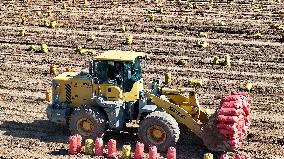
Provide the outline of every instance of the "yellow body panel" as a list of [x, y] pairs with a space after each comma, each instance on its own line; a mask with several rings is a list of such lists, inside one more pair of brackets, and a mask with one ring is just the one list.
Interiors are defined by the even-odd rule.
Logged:
[[71, 97], [72, 105], [77, 106], [79, 106], [90, 103], [91, 102], [92, 92], [93, 92], [91, 80], [87, 79], [80, 79], [74, 78], [70, 80], [71, 90]]
[[162, 89], [162, 94], [166, 95], [167, 94], [181, 94], [183, 92], [187, 92], [185, 91], [190, 92], [194, 92], [194, 89], [192, 88], [180, 88], [174, 89], [165, 87], [163, 88]]
[[[53, 93], [57, 94], [58, 92], [59, 96], [59, 101], [63, 103], [66, 102], [66, 88], [65, 84], [69, 84], [71, 82], [69, 82], [71, 78], [72, 78], [78, 74], [78, 72], [65, 72], [55, 77], [53, 80], [56, 81], [57, 85], [52, 91], [53, 91]], [[70, 99], [71, 101], [71, 96]]]
[[178, 105], [194, 106], [198, 106], [198, 104], [196, 100], [197, 99], [194, 93], [194, 95], [188, 95], [188, 97], [186, 97], [183, 95], [178, 94], [176, 95], [165, 95], [168, 97], [175, 103]]
[[[76, 106], [76, 107], [90, 103], [93, 93], [99, 95], [101, 95], [107, 98], [107, 100], [113, 101], [117, 101], [122, 100], [126, 102], [134, 101], [134, 102], [138, 100], [139, 98], [139, 91], [143, 90], [143, 81], [142, 79], [134, 83], [132, 88], [130, 92], [125, 92], [124, 94], [122, 90], [120, 87], [110, 84], [93, 84], [91, 79], [86, 76], [81, 76], [80, 77], [79, 72], [66, 72], [62, 74], [61, 74], [54, 78], [58, 86], [53, 89], [54, 93], [58, 93], [59, 95], [59, 99], [60, 103], [71, 103], [71, 106]], [[68, 91], [72, 93], [69, 93], [68, 95]]]
[[188, 112], [195, 120], [199, 120], [202, 122], [207, 122], [209, 114], [208, 111], [202, 108], [200, 108], [195, 91], [191, 88], [180, 88], [176, 89], [166, 88], [162, 88], [162, 94], [166, 95], [170, 100], [170, 101], [179, 106]]
[[178, 105], [189, 113], [196, 121], [199, 120], [204, 123], [207, 122], [208, 118], [208, 114], [203, 110], [205, 109], [200, 108], [199, 104], [197, 100], [196, 94], [195, 93], [193, 94], [188, 94], [188, 97], [185, 97], [185, 96], [181, 94], [173, 95], [166, 95], [174, 104]]
[[91, 79], [90, 79], [85, 76], [79, 76], [79, 72], [64, 72], [53, 79], [56, 81], [57, 85], [58, 86], [53, 89], [54, 93], [59, 93], [59, 100], [61, 103], [68, 102], [72, 103], [71, 106], [76, 106], [76, 107], [90, 103], [92, 95], [93, 89]]
[[180, 91], [176, 89], [166, 88], [162, 88], [162, 94], [166, 95], [167, 94], [176, 94], [180, 93]]
[[79, 74], [79, 72], [64, 72], [64, 73], [57, 75], [59, 76], [54, 77], [54, 80], [67, 80]]
[[128, 102], [133, 101], [137, 101], [139, 98], [139, 91], [143, 90], [143, 79], [141, 79], [139, 80], [133, 84], [133, 86], [130, 92], [123, 93], [124, 101]]
[[98, 60], [102, 60], [119, 61], [134, 61], [137, 57], [141, 57], [144, 56], [144, 53], [142, 52], [126, 51], [112, 50], [108, 51], [107, 51], [95, 57], [94, 59]]
[[95, 94], [98, 94], [103, 96], [107, 98], [107, 100], [113, 101], [117, 101], [122, 100], [123, 94], [122, 96], [122, 91], [118, 86], [114, 86], [110, 84], [101, 84], [99, 85], [94, 85], [94, 87], [95, 91], [96, 89]]

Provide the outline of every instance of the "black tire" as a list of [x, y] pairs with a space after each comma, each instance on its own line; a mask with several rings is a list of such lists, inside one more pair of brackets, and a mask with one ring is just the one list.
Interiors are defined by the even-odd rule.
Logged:
[[[83, 107], [83, 106], [80, 108], [76, 108], [73, 112], [70, 117], [69, 127], [71, 134], [80, 134], [84, 140], [85, 139], [88, 138], [95, 139], [98, 137], [103, 137], [106, 131], [106, 124], [107, 120], [103, 112], [100, 110], [96, 108], [92, 107]], [[91, 123], [92, 125], [90, 126], [91, 130], [89, 131], [85, 131], [84, 128], [80, 127], [83, 121], [84, 123], [85, 121], [89, 121], [86, 123]]]
[[[138, 134], [139, 138], [144, 144], [146, 146], [155, 145], [159, 151], [167, 151], [168, 147], [173, 146], [175, 145], [179, 138], [180, 132], [180, 130], [178, 124], [174, 118], [169, 114], [165, 112], [161, 112], [155, 111], [157, 112], [153, 112], [146, 116], [146, 118], [140, 122], [138, 130]], [[152, 129], [157, 130], [157, 128], [159, 129], [163, 129], [164, 132], [161, 134], [163, 134], [161, 138], [155, 138], [152, 134], [151, 136]]]

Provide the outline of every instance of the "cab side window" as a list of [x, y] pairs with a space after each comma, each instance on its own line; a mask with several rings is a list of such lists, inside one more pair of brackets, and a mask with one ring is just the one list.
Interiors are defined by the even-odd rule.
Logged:
[[96, 77], [98, 78], [99, 83], [105, 83], [107, 78], [107, 74], [106, 69], [107, 71], [107, 66], [105, 61], [98, 61], [100, 62], [96, 62], [94, 66], [94, 68], [95, 72], [94, 72]]

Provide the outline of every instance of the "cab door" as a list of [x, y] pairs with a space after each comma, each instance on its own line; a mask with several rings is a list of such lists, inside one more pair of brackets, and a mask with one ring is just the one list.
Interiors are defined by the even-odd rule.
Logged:
[[95, 63], [96, 67], [95, 77], [97, 78], [97, 84], [93, 87], [95, 87], [95, 94], [98, 94], [104, 96], [107, 100], [112, 101], [116, 101], [123, 100], [122, 90], [123, 86], [123, 77], [122, 73], [123, 71], [122, 62], [110, 61], [97, 61], [99, 62]]

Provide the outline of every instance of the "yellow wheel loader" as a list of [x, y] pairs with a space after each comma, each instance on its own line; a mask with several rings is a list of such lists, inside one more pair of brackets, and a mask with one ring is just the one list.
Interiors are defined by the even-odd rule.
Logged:
[[112, 130], [123, 131], [126, 127], [126, 123], [135, 120], [139, 122], [138, 135], [140, 139], [146, 146], [151, 145], [155, 145], [161, 151], [167, 150], [168, 147], [175, 145], [179, 138], [180, 132], [180, 126], [183, 125], [202, 139], [205, 145], [212, 151], [229, 151], [237, 149], [246, 136], [249, 124], [248, 115], [236, 110], [246, 108], [247, 113], [249, 111], [248, 102], [248, 94], [244, 93], [238, 93], [225, 97], [221, 102], [220, 108], [215, 112], [211, 110], [202, 108], [198, 103], [196, 91], [191, 88], [180, 88], [174, 89], [165, 87], [161, 79], [157, 79], [150, 83], [147, 89], [144, 87], [142, 75], [141, 60], [145, 54], [141, 52], [111, 50], [101, 54], [89, 61], [89, 72], [65, 72], [55, 77], [52, 82], [52, 100], [47, 109], [47, 115], [50, 120], [55, 123], [68, 125], [72, 134], [80, 134], [84, 138], [92, 138], [103, 137], [107, 130]]

